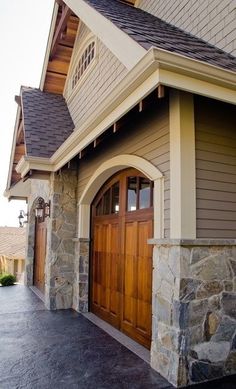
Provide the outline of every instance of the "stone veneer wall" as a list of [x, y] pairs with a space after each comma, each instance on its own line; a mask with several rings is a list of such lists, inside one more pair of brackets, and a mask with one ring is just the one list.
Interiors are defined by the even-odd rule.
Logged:
[[33, 272], [34, 256], [35, 234], [35, 206], [38, 198], [41, 197], [46, 201], [48, 201], [49, 195], [49, 180], [31, 179], [30, 182], [30, 195], [28, 199], [28, 222], [26, 226], [27, 230], [26, 237], [27, 237], [26, 248], [25, 271], [24, 280], [24, 284], [28, 286], [33, 286]]
[[149, 241], [154, 244], [153, 305], [153, 337], [151, 351], [151, 363], [153, 368], [157, 370], [175, 386], [182, 386], [205, 381], [236, 373], [236, 241], [225, 240], [167, 241]]
[[73, 307], [76, 311], [86, 313], [84, 312], [88, 312], [88, 300], [89, 278], [89, 254], [90, 244], [88, 239], [79, 238], [81, 239], [76, 239], [76, 255], [75, 255], [77, 259], [75, 265], [75, 277], [73, 293]]
[[74, 243], [74, 239], [76, 235], [77, 213], [77, 196], [76, 192], [77, 184], [77, 167], [71, 163], [70, 168], [64, 168], [58, 173], [53, 174], [51, 182], [51, 217], [48, 225], [47, 238], [47, 245], [46, 278], [45, 303], [48, 309], [66, 309], [72, 307], [72, 300], [74, 276], [75, 250]]

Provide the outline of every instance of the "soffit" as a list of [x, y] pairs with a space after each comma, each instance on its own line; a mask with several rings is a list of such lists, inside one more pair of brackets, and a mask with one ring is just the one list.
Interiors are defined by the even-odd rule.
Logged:
[[62, 94], [63, 92], [71, 58], [79, 23], [79, 19], [63, 2], [58, 0], [57, 14], [56, 16], [55, 27], [52, 27], [52, 37], [51, 42], [48, 42], [48, 47], [46, 55], [44, 67], [44, 75], [42, 89], [44, 91], [57, 94]]

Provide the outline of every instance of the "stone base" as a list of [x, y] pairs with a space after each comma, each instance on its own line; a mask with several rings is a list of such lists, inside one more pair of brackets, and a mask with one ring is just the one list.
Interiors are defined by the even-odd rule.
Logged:
[[177, 387], [203, 382], [236, 373], [236, 248], [235, 241], [214, 241], [214, 245], [208, 245], [212, 242], [185, 241], [156, 242], [154, 250], [153, 299], [153, 338], [151, 352], [151, 366]]

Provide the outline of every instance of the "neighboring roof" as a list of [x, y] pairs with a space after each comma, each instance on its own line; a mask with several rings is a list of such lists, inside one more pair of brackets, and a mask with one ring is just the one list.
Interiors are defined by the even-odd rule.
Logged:
[[73, 131], [74, 125], [67, 106], [63, 96], [45, 92], [38, 89], [24, 88], [23, 86], [22, 91], [22, 105], [25, 137], [26, 155], [28, 156], [45, 157], [49, 158], [61, 145], [69, 136]]
[[13, 227], [0, 227], [0, 255], [3, 255], [11, 259], [24, 259], [25, 257], [26, 234], [26, 230], [25, 228]]
[[132, 7], [115, 0], [85, 0], [85, 1], [129, 36], [147, 50], [154, 47], [178, 54], [219, 67], [233, 71], [236, 71], [236, 58], [229, 54], [202, 40], [140, 9]]

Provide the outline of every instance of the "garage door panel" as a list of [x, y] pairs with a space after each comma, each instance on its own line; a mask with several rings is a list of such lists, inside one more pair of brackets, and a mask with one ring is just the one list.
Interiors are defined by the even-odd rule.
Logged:
[[138, 288], [137, 295], [138, 299], [142, 300], [150, 304], [152, 283], [151, 284], [152, 276], [152, 252], [151, 247], [147, 244], [147, 240], [151, 238], [152, 230], [152, 221], [148, 221], [146, 222], [142, 222], [138, 224], [138, 242], [143, 242], [138, 245], [137, 278], [137, 284]]
[[[140, 189], [144, 186], [142, 179], [134, 179], [136, 173], [132, 169], [132, 181], [126, 173], [120, 173], [119, 185], [116, 177], [116, 196], [118, 185], [122, 193], [118, 203], [115, 197], [116, 206], [113, 206], [112, 196], [115, 178], [111, 179], [111, 190], [108, 182], [98, 195], [94, 203], [92, 228], [93, 232], [92, 278], [92, 311], [103, 319], [107, 321], [146, 347], [150, 348], [151, 332], [151, 299], [152, 277], [152, 249], [147, 243], [148, 238], [152, 238], [153, 224], [153, 208], [143, 209], [138, 208], [144, 203], [140, 200]], [[137, 192], [132, 209], [126, 212], [126, 191], [129, 185], [129, 191]], [[145, 188], [149, 185], [146, 178]], [[151, 197], [145, 201], [151, 203]], [[114, 213], [107, 215], [108, 210]]]
[[150, 328], [152, 327], [150, 326], [151, 316], [150, 304], [151, 303], [140, 300], [137, 300], [136, 308], [137, 316], [136, 315], [137, 319], [136, 326], [138, 330], [139, 330], [145, 334], [150, 335], [151, 333]]
[[119, 254], [118, 249], [119, 246], [118, 241], [119, 236], [118, 232], [118, 223], [112, 224], [107, 221], [103, 221], [102, 223], [94, 226], [93, 259], [92, 263], [93, 269], [93, 276], [92, 303], [102, 310], [104, 315], [105, 314], [109, 315], [109, 311], [113, 316], [118, 314], [119, 308], [118, 275]]

